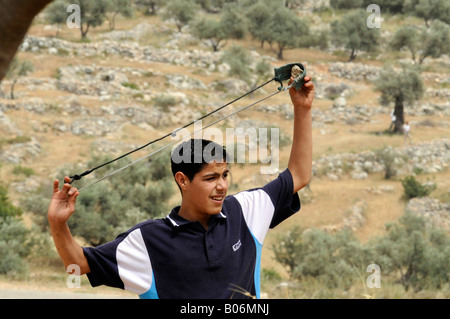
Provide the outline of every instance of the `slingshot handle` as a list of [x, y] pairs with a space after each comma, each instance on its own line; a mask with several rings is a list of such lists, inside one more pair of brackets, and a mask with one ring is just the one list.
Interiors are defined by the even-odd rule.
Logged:
[[282, 85], [277, 89], [281, 90], [283, 89], [283, 85], [282, 81], [285, 81], [290, 79], [291, 77], [291, 73], [292, 67], [296, 65], [300, 68], [302, 72], [295, 78], [293, 84], [292, 82], [291, 86], [295, 87], [297, 91], [300, 89], [304, 82], [304, 78], [306, 74], [306, 69], [303, 64], [299, 63], [292, 63], [276, 68], [274, 68], [275, 77], [274, 79]]

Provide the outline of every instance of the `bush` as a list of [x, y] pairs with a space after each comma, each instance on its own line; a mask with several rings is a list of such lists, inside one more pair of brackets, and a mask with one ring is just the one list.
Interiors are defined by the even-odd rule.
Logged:
[[386, 235], [370, 239], [366, 244], [362, 244], [348, 231], [331, 234], [318, 229], [304, 230], [298, 227], [293, 228], [279, 239], [277, 243], [272, 246], [276, 260], [286, 267], [292, 280], [300, 280], [304, 283], [313, 282], [332, 289], [336, 288], [348, 290], [366, 271], [368, 265], [375, 264], [380, 267], [383, 282], [389, 278], [397, 284], [401, 284], [406, 290], [413, 288], [416, 292], [425, 289], [441, 289], [448, 287], [450, 279], [450, 270], [448, 266], [450, 255], [450, 238], [448, 233], [443, 230], [427, 226], [424, 218], [407, 212], [396, 222], [386, 224]]
[[29, 167], [25, 167], [18, 165], [20, 166], [15, 166], [13, 169], [13, 173], [14, 175], [18, 175], [22, 174], [26, 176], [27, 177], [31, 177], [29, 176], [35, 175], [33, 168]]
[[[120, 173], [91, 187], [87, 191], [82, 191], [77, 200], [76, 212], [72, 215], [68, 222], [73, 235], [82, 237], [89, 245], [96, 246], [112, 240], [120, 233], [130, 228], [139, 222], [151, 218], [161, 217], [167, 214], [167, 201], [173, 194], [174, 190], [170, 168], [166, 163], [170, 155], [166, 152], [153, 157], [149, 160], [127, 168], [125, 172]], [[52, 187], [48, 185], [48, 189], [41, 189], [35, 196], [29, 196], [21, 202], [24, 208], [36, 214], [34, 220], [44, 231], [48, 229], [48, 222], [46, 218], [50, 197], [48, 190]], [[78, 189], [92, 182], [92, 178], [97, 179], [131, 162], [130, 158], [124, 158], [99, 171], [95, 171], [92, 175], [74, 184]], [[95, 167], [109, 159], [104, 157], [99, 157], [91, 160], [86, 166]], [[81, 169], [77, 168], [62, 169], [58, 176], [70, 175]]]
[[244, 81], [248, 83], [251, 81], [251, 72], [249, 66], [252, 62], [252, 58], [246, 49], [240, 46], [233, 45], [223, 53], [222, 57], [222, 61], [226, 63], [230, 66], [230, 70], [228, 72], [228, 76], [231, 76], [239, 78]]
[[383, 149], [376, 150], [375, 152], [377, 160], [383, 163], [385, 168], [385, 173], [384, 177], [385, 179], [389, 179], [392, 177], [396, 176], [397, 172], [396, 168], [395, 167], [395, 159], [396, 155], [394, 150], [393, 149], [388, 147], [384, 147]]
[[157, 106], [160, 107], [163, 112], [169, 112], [169, 107], [173, 106], [177, 104], [175, 97], [169, 95], [161, 94], [160, 94], [153, 99], [153, 103]]
[[405, 178], [401, 180], [402, 185], [404, 189], [404, 198], [409, 199], [417, 197], [424, 197], [429, 195], [436, 187], [435, 185], [429, 186], [431, 185], [424, 185], [417, 181], [414, 177], [415, 176], [406, 176]]
[[439, 289], [449, 283], [450, 275], [448, 264], [450, 253], [450, 238], [444, 231], [433, 228], [426, 228], [425, 218], [407, 213], [400, 218], [398, 223], [390, 223], [386, 225], [387, 233], [385, 236], [374, 239], [370, 244], [373, 248], [376, 257], [376, 262], [382, 270], [383, 274], [395, 276], [396, 282], [402, 284], [406, 290], [413, 288], [416, 292], [426, 288]]
[[16, 274], [24, 272], [26, 269], [26, 265], [23, 260], [30, 252], [30, 248], [27, 241], [29, 232], [20, 218], [22, 211], [10, 203], [6, 189], [0, 186], [0, 269], [0, 274]]
[[135, 90], [139, 90], [139, 88], [137, 84], [130, 82], [124, 82], [122, 83], [121, 83], [123, 87], [125, 87]]
[[370, 250], [363, 247], [351, 232], [344, 231], [334, 234], [330, 234], [324, 231], [316, 229], [305, 231], [299, 228], [294, 228], [289, 232], [276, 244], [272, 247], [275, 254], [275, 259], [283, 265], [288, 267], [288, 271], [292, 279], [304, 279], [313, 278], [329, 288], [336, 288], [349, 289], [355, 282], [359, 278], [358, 271], [363, 271], [371, 261]]

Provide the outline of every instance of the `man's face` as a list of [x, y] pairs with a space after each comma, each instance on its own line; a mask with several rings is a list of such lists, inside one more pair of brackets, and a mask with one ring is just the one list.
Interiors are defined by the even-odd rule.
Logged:
[[229, 171], [227, 163], [221, 162], [213, 162], [204, 166], [202, 170], [195, 175], [192, 181], [186, 180], [186, 186], [183, 190], [183, 204], [189, 213], [190, 220], [200, 220], [213, 215], [220, 213], [222, 209], [222, 205], [228, 190], [228, 179], [227, 179]]

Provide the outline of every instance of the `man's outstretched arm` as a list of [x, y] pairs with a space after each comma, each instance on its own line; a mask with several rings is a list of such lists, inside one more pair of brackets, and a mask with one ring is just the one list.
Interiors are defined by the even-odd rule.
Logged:
[[86, 257], [85, 257], [81, 246], [76, 242], [71, 233], [67, 223], [68, 220], [75, 210], [76, 199], [79, 194], [78, 190], [67, 183], [70, 181], [70, 177], [65, 177], [65, 184], [60, 191], [58, 179], [54, 181], [52, 198], [48, 209], [48, 213], [47, 217], [49, 222], [50, 228], [55, 244], [57, 250], [66, 268], [71, 264], [79, 265], [81, 274], [89, 273], [90, 269]]
[[314, 85], [311, 81], [311, 77], [307, 75], [304, 79], [306, 81], [298, 92], [293, 86], [289, 91], [294, 108], [294, 120], [293, 141], [289, 160], [288, 167], [293, 177], [294, 189], [294, 193], [296, 193], [310, 182], [312, 171], [312, 124], [311, 109], [314, 96]]

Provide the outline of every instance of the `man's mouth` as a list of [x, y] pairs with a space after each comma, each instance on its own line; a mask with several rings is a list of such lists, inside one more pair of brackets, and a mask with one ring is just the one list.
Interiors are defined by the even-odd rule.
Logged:
[[211, 196], [210, 198], [214, 201], [218, 202], [222, 202], [225, 197], [226, 196]]

